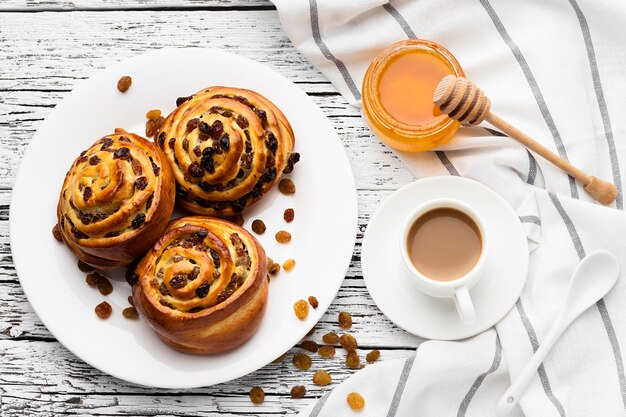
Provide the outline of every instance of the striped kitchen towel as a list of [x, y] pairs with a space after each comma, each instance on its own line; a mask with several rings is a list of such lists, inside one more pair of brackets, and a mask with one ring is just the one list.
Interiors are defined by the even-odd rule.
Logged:
[[[500, 193], [517, 211], [535, 245], [530, 254], [529, 276], [525, 289], [513, 309], [495, 328], [475, 337], [457, 342], [428, 341], [420, 345], [414, 357], [403, 361], [388, 361], [366, 368], [338, 386], [302, 415], [309, 416], [350, 416], [344, 397], [348, 391], [362, 392], [368, 404], [359, 416], [448, 417], [493, 415], [496, 402], [544, 338], [562, 303], [572, 271], [586, 254], [601, 248], [615, 252], [626, 272], [626, 216], [623, 212], [622, 171], [626, 169], [626, 52], [626, 3], [606, 0], [533, 0], [521, 2], [506, 0], [391, 0], [274, 0], [285, 29], [295, 46], [309, 58], [333, 83], [350, 104], [360, 106], [360, 87], [367, 65], [383, 47], [406, 38], [424, 38], [442, 44], [456, 56], [469, 78], [476, 82], [492, 100], [495, 112], [590, 174], [613, 181], [619, 188], [618, 198], [610, 208], [594, 204], [578, 183], [497, 131], [479, 127], [462, 129], [453, 141], [435, 151], [418, 154], [396, 154], [417, 178], [435, 175], [460, 175], [478, 180]], [[623, 276], [610, 294], [583, 314], [560, 339], [521, 401], [516, 415], [529, 417], [626, 416], [626, 380], [623, 361], [626, 344], [626, 286]]]

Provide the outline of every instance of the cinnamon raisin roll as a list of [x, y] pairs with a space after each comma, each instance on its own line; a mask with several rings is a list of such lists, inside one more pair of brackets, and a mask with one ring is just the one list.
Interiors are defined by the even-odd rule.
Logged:
[[156, 135], [156, 141], [163, 150], [171, 164], [177, 184], [177, 200], [181, 206], [193, 213], [219, 217], [230, 217], [239, 213], [259, 199], [277, 182], [283, 172], [291, 172], [293, 166], [299, 159], [299, 155], [293, 151], [295, 141], [293, 130], [283, 113], [269, 100], [254, 91], [228, 87], [209, 87], [191, 96], [178, 99], [176, 109], [167, 117]]
[[183, 353], [208, 354], [223, 352], [235, 348], [250, 338], [259, 326], [266, 305], [268, 288], [267, 269], [267, 258], [261, 245], [249, 232], [233, 223], [221, 219], [193, 216], [173, 220], [159, 240], [140, 262], [135, 271], [137, 282], [133, 287], [133, 300], [137, 309], [164, 342]]
[[102, 138], [85, 151], [74, 161], [64, 180], [57, 209], [58, 225], [63, 239], [80, 260], [99, 269], [109, 269], [129, 263], [146, 252], [159, 237], [167, 225], [174, 208], [175, 186], [171, 170], [162, 153], [152, 142], [132, 133], [120, 132]]

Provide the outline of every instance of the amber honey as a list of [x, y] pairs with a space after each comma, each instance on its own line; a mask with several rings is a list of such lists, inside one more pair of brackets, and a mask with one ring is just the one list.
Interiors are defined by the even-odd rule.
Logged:
[[433, 42], [422, 40], [408, 40], [391, 45], [380, 53], [369, 66], [363, 81], [363, 111], [368, 124], [374, 133], [388, 146], [402, 151], [415, 152], [431, 149], [450, 140], [460, 125], [442, 113], [432, 100], [434, 91], [439, 81], [447, 75], [465, 76], [457, 60], [443, 47]]

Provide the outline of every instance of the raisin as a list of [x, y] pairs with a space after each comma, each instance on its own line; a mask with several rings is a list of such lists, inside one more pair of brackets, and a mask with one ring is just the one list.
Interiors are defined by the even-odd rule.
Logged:
[[101, 294], [105, 296], [111, 294], [113, 290], [113, 287], [109, 280], [105, 277], [101, 275], [99, 275], [97, 285], [98, 289]]
[[338, 316], [338, 324], [341, 329], [346, 330], [350, 329], [352, 326], [352, 318], [350, 314], [346, 312], [340, 312]]
[[100, 274], [96, 272], [92, 272], [94, 273], [91, 273], [86, 276], [86, 283], [90, 286], [94, 287], [99, 284], [98, 283], [100, 279]]
[[199, 118], [193, 118], [187, 122], [186, 129], [187, 132], [190, 132], [196, 129], [200, 125], [201, 121]]
[[289, 243], [291, 240], [291, 235], [289, 232], [281, 230], [282, 231], [277, 232], [275, 236], [277, 242], [282, 243]]
[[353, 335], [348, 334], [344, 334], [339, 338], [339, 342], [344, 349], [348, 352], [355, 351], [358, 345], [356, 340]]
[[301, 343], [301, 348], [308, 351], [312, 353], [316, 353], [318, 350], [318, 344], [314, 341], [310, 340], [306, 340]]
[[189, 148], [189, 142], [187, 138], [184, 138], [182, 142], [182, 146], [184, 151], [187, 152]]
[[[202, 167], [205, 170], [210, 174], [214, 173], [215, 171], [215, 167], [214, 162], [211, 156], [207, 155], [203, 155], [200, 162]], [[205, 148], [205, 150], [208, 149], [214, 149], [212, 148]], [[198, 162], [194, 162], [195, 165]], [[201, 174], [200, 177], [202, 176]]]
[[101, 162], [101, 159], [96, 155], [95, 155], [89, 158], [89, 164], [92, 165], [96, 165]]
[[94, 271], [96, 268], [86, 263], [79, 259], [77, 265], [80, 271], [88, 273]]
[[179, 106], [187, 101], [189, 101], [193, 96], [194, 95], [190, 95], [192, 96], [182, 97], [177, 98], [176, 102], [176, 106], [179, 107]]
[[107, 137], [102, 140], [102, 145], [100, 149], [102, 151], [104, 151], [111, 147], [113, 143], [113, 139]]
[[257, 386], [255, 386], [249, 391], [249, 396], [251, 400], [254, 404], [261, 404], [264, 402], [265, 394], [262, 388]]
[[303, 398], [307, 392], [305, 387], [300, 385], [301, 386], [295, 386], [291, 388], [290, 393], [291, 397], [294, 398]]
[[287, 195], [291, 195], [295, 193], [296, 192], [296, 188], [292, 180], [287, 178], [286, 178], [279, 180], [279, 186], [278, 184], [279, 191], [283, 194]]
[[318, 307], [319, 303], [316, 297], [312, 296], [309, 296], [308, 299], [310, 305], [315, 309]]
[[264, 172], [262, 176], [262, 180], [265, 182], [269, 182], [273, 181], [276, 177], [277, 174], [276, 169], [276, 168], [272, 166], [272, 167], [268, 169]]
[[150, 157], [150, 161], [152, 166], [153, 172], [155, 176], [159, 176], [161, 168], [153, 161], [152, 157]]
[[129, 306], [131, 307], [124, 308], [122, 312], [123, 316], [128, 319], [137, 319], [139, 318], [139, 314], [137, 310], [134, 306]]
[[83, 189], [83, 200], [86, 202], [90, 199], [93, 194], [91, 187], [88, 187], [88, 186]]
[[295, 213], [293, 208], [289, 208], [284, 211], [284, 218], [285, 222], [289, 223], [293, 221], [295, 216]]
[[268, 273], [273, 276], [277, 274], [280, 270], [280, 264], [276, 263], [272, 263], [269, 267], [268, 269]]
[[95, 312], [99, 318], [104, 319], [109, 318], [112, 312], [112, 308], [111, 305], [107, 302], [103, 301], [95, 307]]
[[126, 280], [127, 282], [130, 286], [134, 286], [138, 281], [139, 280], [139, 276], [130, 269], [127, 272], [126, 276]]
[[128, 303], [132, 306], [134, 307], [135, 306], [134, 301], [132, 295], [129, 295], [127, 299]]
[[149, 110], [146, 114], [146, 118], [150, 120], [155, 120], [161, 117], [162, 112], [158, 109], [151, 109], [153, 110]]
[[169, 296], [171, 295], [167, 287], [164, 282], [161, 282], [159, 286], [159, 292], [164, 296]]
[[153, 137], [161, 127], [165, 119], [165, 118], [161, 116], [156, 119], [149, 119], [146, 123], [145, 132], [147, 137]]
[[259, 219], [255, 219], [252, 223], [252, 230], [257, 234], [263, 234], [266, 230], [266, 226], [263, 221]]
[[116, 237], [120, 235], [120, 231], [110, 231], [105, 234], [105, 238], [109, 238]]
[[148, 183], [148, 181], [146, 177], [144, 176], [140, 176], [142, 177], [137, 178], [135, 182], [135, 188], [137, 188], [139, 190], [143, 190], [147, 187]]
[[113, 159], [117, 159], [126, 160], [131, 156], [130, 149], [126, 147], [122, 147], [114, 151]]
[[230, 221], [242, 227], [245, 221], [243, 215], [239, 214], [238, 214], [231, 218], [230, 217]]
[[138, 213], [132, 221], [132, 228], [134, 229], [138, 229], [144, 223], [146, 218], [145, 214], [141, 213]]
[[201, 298], [205, 298], [207, 296], [210, 289], [210, 284], [209, 286], [208, 282], [205, 282], [199, 286], [196, 290], [195, 292], [196, 292], [197, 297]]
[[312, 360], [310, 356], [306, 354], [302, 353], [294, 355], [292, 361], [293, 364], [297, 369], [307, 371], [305, 370], [311, 369], [310, 368], [312, 364]]
[[240, 115], [238, 115], [236, 119], [236, 123], [243, 129], [247, 128], [249, 126], [249, 122], [248, 121], [244, 116]]
[[325, 386], [330, 384], [332, 380], [332, 378], [329, 373], [323, 370], [319, 370], [314, 373], [313, 378], [313, 383], [320, 386]]
[[58, 224], [55, 224], [53, 228], [52, 227], [52, 232], [53, 236], [57, 241], [62, 242], [63, 242], [62, 233], [61, 235], [60, 229]]
[[269, 132], [266, 139], [265, 143], [268, 149], [274, 154], [278, 146], [278, 142], [275, 136], [272, 132]]
[[195, 161], [189, 165], [188, 170], [189, 175], [190, 175], [195, 178], [201, 178], [203, 175], [203, 170], [199, 163]]
[[194, 266], [191, 272], [187, 275], [187, 279], [192, 281], [196, 279], [199, 276], [200, 270], [201, 272], [200, 267], [196, 266]]
[[221, 137], [223, 132], [223, 123], [219, 120], [215, 120], [211, 126], [211, 135], [213, 139], [217, 139]]
[[131, 163], [131, 167], [135, 175], [140, 176], [142, 173], [142, 168], [141, 164], [138, 159], [133, 159], [133, 160]]
[[163, 149], [164, 144], [166, 135], [166, 133], [167, 132], [163, 131], [158, 135], [157, 141], [158, 145]]
[[220, 148], [224, 151], [228, 151], [230, 146], [230, 141], [229, 137], [227, 133], [224, 133], [219, 140], [219, 144]]
[[363, 397], [359, 394], [355, 392], [352, 392], [347, 395], [346, 400], [350, 408], [357, 411], [363, 409], [365, 405], [365, 401]]
[[381, 354], [379, 350], [373, 350], [367, 354], [366, 356], [366, 360], [369, 364], [370, 363], [377, 361], [380, 357], [380, 353]]
[[291, 258], [284, 261], [283, 266], [284, 270], [288, 272], [292, 270], [295, 266], [296, 263], [294, 259]]
[[317, 353], [322, 357], [325, 358], [330, 358], [335, 356], [336, 351], [335, 347], [331, 346], [320, 346]]
[[168, 140], [168, 144], [171, 149], [173, 149], [175, 148], [176, 138], [173, 137]]
[[347, 367], [351, 369], [359, 369], [360, 365], [360, 359], [356, 351], [352, 351], [348, 352], [345, 362]]
[[198, 237], [199, 239], [203, 239], [207, 237], [208, 235], [208, 230], [205, 228], [201, 228], [201, 229], [195, 232], [194, 235]]
[[265, 111], [260, 109], [255, 110], [256, 114], [261, 121], [263, 127], [265, 128], [267, 125], [267, 115]]
[[283, 354], [271, 362], [274, 364], [277, 364], [282, 362], [286, 356], [288, 354], [286, 353]]
[[298, 300], [294, 305], [293, 307], [295, 314], [300, 320], [304, 320], [307, 318], [309, 311], [309, 307], [308, 303], [304, 300]]
[[181, 198], [185, 198], [187, 195], [188, 194], [187, 190], [178, 184], [176, 184], [176, 197]]
[[222, 116], [227, 117], [225, 118], [229, 118], [233, 116], [232, 112], [228, 111], [224, 111], [223, 113], [222, 111]]
[[187, 278], [185, 275], [177, 274], [170, 281], [170, 286], [175, 289], [180, 289], [184, 287], [187, 283]]
[[332, 332], [323, 335], [322, 340], [326, 343], [333, 344], [337, 344], [339, 341], [339, 337], [336, 333]]
[[123, 76], [118, 80], [117, 84], [117, 88], [120, 92], [124, 93], [129, 89], [132, 84], [132, 78], [129, 76]]
[[75, 229], [71, 229], [71, 231], [76, 239], [88, 239], [89, 237], [89, 236], [82, 232], [74, 228]]

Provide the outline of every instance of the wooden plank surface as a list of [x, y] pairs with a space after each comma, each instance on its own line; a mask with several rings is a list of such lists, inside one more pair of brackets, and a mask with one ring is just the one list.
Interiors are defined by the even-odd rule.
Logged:
[[[312, 339], [320, 342], [324, 332], [337, 331], [336, 320], [339, 311], [349, 311], [354, 317], [353, 334], [359, 339], [361, 356], [374, 347], [382, 350], [381, 361], [410, 357], [421, 340], [396, 327], [380, 312], [367, 293], [361, 274], [360, 255], [363, 232], [376, 208], [394, 189], [411, 181], [412, 177], [397, 159], [366, 129], [359, 110], [349, 106], [322, 74], [294, 49], [282, 30], [277, 14], [267, 0], [131, 0], [66, 0], [58, 1], [5, 0], [0, 3], [0, 394], [0, 415], [7, 417], [29, 415], [43, 416], [76, 415], [132, 416], [147, 415], [172, 416], [260, 416], [293, 415], [354, 372], [344, 366], [345, 355], [342, 350], [330, 361], [315, 356], [313, 368], [306, 372], [296, 371], [289, 361], [293, 353], [302, 351], [297, 347], [292, 348], [283, 364], [267, 366], [243, 378], [213, 387], [190, 390], [156, 390], [125, 383], [95, 370], [78, 359], [55, 340], [34, 313], [20, 287], [10, 254], [8, 215], [13, 180], [21, 158], [33, 134], [47, 115], [78, 83], [114, 62], [155, 48], [197, 46], [222, 48], [265, 63], [298, 84], [319, 105], [335, 126], [350, 158], [358, 189], [359, 205], [359, 231], [351, 264], [336, 299], [318, 324]], [[322, 388], [313, 386], [310, 380], [315, 369], [328, 369], [334, 377], [333, 386]], [[267, 393], [265, 404], [253, 406], [247, 394], [252, 385], [261, 385]], [[288, 394], [292, 385], [305, 384], [310, 390], [306, 398], [294, 401]]]

